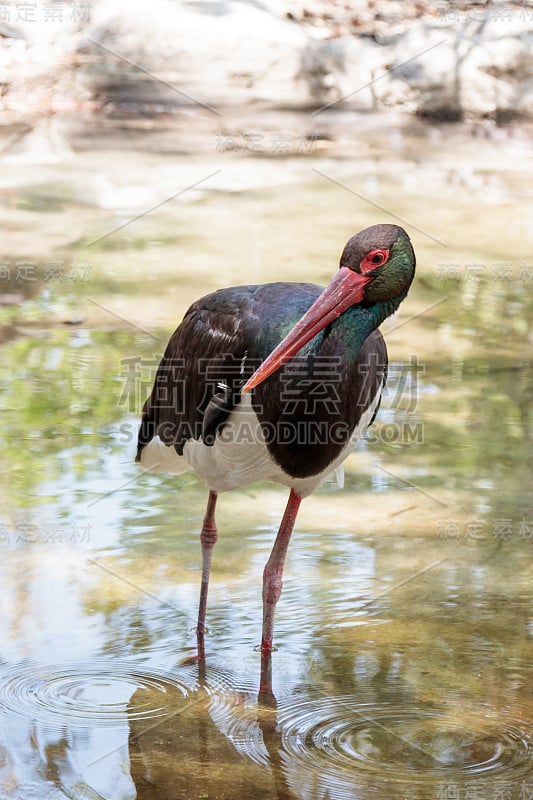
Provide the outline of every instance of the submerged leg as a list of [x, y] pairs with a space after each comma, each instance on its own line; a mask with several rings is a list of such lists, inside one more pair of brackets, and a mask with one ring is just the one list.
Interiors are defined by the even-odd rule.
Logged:
[[217, 493], [210, 490], [206, 511], [200, 536], [202, 551], [202, 570], [200, 600], [199, 607], [197, 628], [196, 630], [199, 647], [203, 650], [203, 642], [205, 631], [205, 620], [209, 579], [212, 554], [213, 549], [218, 537], [215, 521], [215, 509], [217, 498]]
[[272, 551], [263, 573], [263, 621], [261, 651], [261, 681], [260, 692], [271, 694], [271, 659], [274, 619], [275, 608], [282, 591], [282, 577], [286, 554], [302, 497], [291, 489], [287, 504]]

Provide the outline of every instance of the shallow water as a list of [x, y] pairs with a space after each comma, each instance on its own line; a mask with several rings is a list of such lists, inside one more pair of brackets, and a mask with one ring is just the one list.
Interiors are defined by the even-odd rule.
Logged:
[[[271, 154], [215, 153], [227, 182], [178, 206], [171, 204], [94, 242], [138, 212], [76, 200], [77, 179], [96, 165], [112, 180], [122, 154], [81, 153], [74, 169], [60, 164], [43, 177], [50, 206], [14, 166], [4, 173], [8, 238], [4, 294], [20, 293], [20, 301], [3, 309], [2, 355], [1, 542], [0, 797], [19, 798], [301, 798], [358, 798], [436, 800], [526, 800], [533, 797], [533, 651], [531, 461], [532, 376], [530, 331], [533, 266], [526, 222], [530, 188], [524, 180], [519, 137], [505, 166], [493, 167], [499, 144], [478, 143], [451, 127], [447, 138], [428, 131], [405, 135], [396, 155], [347, 159], [348, 148], [286, 158], [283, 170]], [[397, 316], [384, 324], [392, 371], [377, 425], [347, 464], [344, 491], [332, 480], [302, 505], [286, 566], [283, 595], [277, 610], [272, 676], [277, 703], [258, 702], [261, 576], [286, 499], [284, 490], [263, 483], [221, 496], [208, 609], [205, 665], [196, 663], [194, 630], [200, 577], [199, 531], [207, 492], [192, 474], [171, 478], [140, 473], [133, 462], [137, 418], [167, 337], [191, 299], [223, 284], [277, 279], [328, 281], [347, 235], [392, 213], [408, 220], [420, 264], [415, 285]], [[131, 185], [146, 169], [144, 155], [127, 153]], [[33, 280], [17, 272], [24, 228]], [[150, 169], [165, 182], [168, 155], [150, 153]], [[383, 134], [366, 140], [367, 151], [379, 151], [394, 141]], [[264, 159], [277, 177], [265, 187]], [[457, 165], [458, 140], [468, 169]], [[55, 259], [62, 277], [45, 273]], [[352, 194], [313, 169], [355, 189]], [[238, 192], [233, 182], [238, 172], [245, 184]], [[214, 166], [204, 157], [204, 175]]]

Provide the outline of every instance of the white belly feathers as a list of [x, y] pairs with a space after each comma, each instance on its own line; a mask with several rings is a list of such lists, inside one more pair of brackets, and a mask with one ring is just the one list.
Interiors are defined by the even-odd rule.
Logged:
[[347, 445], [343, 449], [336, 460], [329, 465], [322, 473], [305, 478], [293, 478], [282, 470], [273, 459], [268, 450], [260, 424], [252, 407], [249, 393], [244, 395], [240, 403], [231, 414], [224, 428], [218, 433], [214, 444], [208, 447], [200, 440], [191, 439], [185, 444], [183, 456], [179, 456], [173, 446], [167, 446], [156, 436], [144, 448], [141, 455], [141, 465], [145, 470], [156, 473], [178, 474], [191, 469], [206, 482], [210, 489], [217, 492], [227, 491], [260, 480], [270, 481], [290, 487], [304, 497], [312, 493], [329, 474], [336, 472], [340, 486], [343, 481], [342, 463], [354, 448], [366, 429], [373, 415], [381, 393], [381, 389], [376, 395], [371, 405], [363, 414]]

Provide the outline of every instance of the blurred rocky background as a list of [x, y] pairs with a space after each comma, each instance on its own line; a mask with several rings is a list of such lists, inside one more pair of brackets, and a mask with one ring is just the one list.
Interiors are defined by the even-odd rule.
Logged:
[[497, 124], [533, 118], [533, 1], [442, 2], [438, 0], [368, 0], [155, 0], [133, 3], [123, 0], [68, 0], [56, 2], [0, 1], [0, 148], [4, 155], [28, 150], [44, 159], [86, 137], [97, 137], [100, 127], [108, 124], [107, 134], [132, 122], [147, 128], [171, 124], [179, 114], [183, 137], [204, 125], [228, 136], [219, 146], [234, 148], [233, 129], [227, 122], [228, 111], [307, 111], [314, 116], [308, 135], [320, 138], [320, 118], [329, 110], [365, 112], [392, 109], [440, 121], [473, 120]]

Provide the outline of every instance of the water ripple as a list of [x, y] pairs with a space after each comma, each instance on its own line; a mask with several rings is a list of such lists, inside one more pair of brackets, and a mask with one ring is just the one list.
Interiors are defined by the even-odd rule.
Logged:
[[350, 796], [350, 787], [378, 780], [394, 783], [429, 784], [449, 778], [467, 784], [499, 780], [516, 780], [532, 770], [533, 739], [517, 720], [488, 718], [481, 713], [453, 716], [442, 709], [420, 706], [398, 707], [391, 705], [359, 704], [350, 696], [307, 701], [284, 707], [280, 712], [278, 723], [282, 733], [282, 747], [292, 764], [319, 774], [334, 791], [332, 797]]
[[240, 755], [262, 766], [269, 766], [270, 762], [269, 752], [264, 741], [264, 727], [261, 723], [261, 711], [255, 702], [249, 701], [243, 697], [226, 695], [228, 696], [214, 698], [209, 710], [211, 716], [218, 728], [233, 745]]
[[177, 703], [186, 703], [192, 691], [187, 680], [164, 672], [142, 671], [130, 665], [117, 663], [93, 665], [71, 663], [67, 665], [12, 665], [0, 672], [0, 709], [28, 717], [38, 722], [64, 724], [70, 721], [93, 725], [118, 725], [126, 721], [156, 718], [175, 712]]

